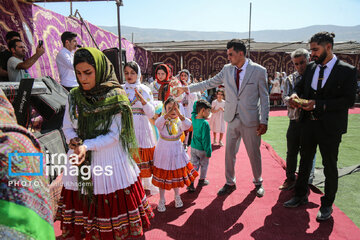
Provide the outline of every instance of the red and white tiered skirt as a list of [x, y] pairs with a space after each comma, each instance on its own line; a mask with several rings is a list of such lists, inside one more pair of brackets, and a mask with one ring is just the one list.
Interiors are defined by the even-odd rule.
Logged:
[[[63, 187], [57, 213], [56, 219], [61, 221], [62, 237], [69, 237], [73, 236], [77, 239], [125, 239], [129, 237], [137, 237], [143, 235], [143, 228], [149, 227], [150, 223], [149, 219], [153, 218], [154, 215], [146, 197], [139, 175], [140, 172], [135, 162], [127, 157], [127, 153], [124, 152], [118, 143], [112, 147], [92, 152], [92, 160], [91, 167], [98, 166], [105, 170], [109, 165], [112, 169], [112, 174], [104, 174], [98, 175], [92, 174], [93, 192], [92, 202], [88, 200], [87, 195], [80, 196], [79, 191], [84, 192], [77, 184], [77, 176], [70, 176], [69, 172], [63, 174]], [[67, 170], [71, 167], [71, 163], [67, 163]]]
[[188, 155], [184, 150], [182, 142], [180, 141], [180, 137], [175, 140], [173, 139], [167, 139], [162, 136], [160, 138], [154, 154], [154, 162], [152, 183], [159, 188], [169, 190], [173, 188], [178, 188], [190, 185], [198, 175], [197, 171], [193, 167], [191, 163]]
[[90, 205], [86, 198], [81, 198], [78, 191], [69, 190], [64, 187], [62, 191], [56, 219], [61, 221], [62, 237], [68, 237], [73, 236], [77, 239], [124, 239], [128, 237], [137, 237], [143, 235], [143, 228], [147, 228], [151, 225], [149, 219], [154, 217], [154, 215], [142, 187], [140, 179], [135, 183], [124, 189], [119, 190], [114, 193], [95, 195]]
[[139, 148], [139, 154], [138, 156], [134, 155], [133, 158], [137, 164], [140, 170], [140, 177], [143, 178], [147, 178], [152, 176], [153, 166], [153, 159], [155, 148], [155, 147], [151, 148]]

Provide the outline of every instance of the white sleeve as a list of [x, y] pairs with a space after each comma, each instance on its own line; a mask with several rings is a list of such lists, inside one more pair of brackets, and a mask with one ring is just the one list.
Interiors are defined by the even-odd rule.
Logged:
[[69, 109], [69, 102], [66, 103], [66, 104], [64, 116], [63, 121], [63, 125], [62, 129], [64, 133], [66, 140], [66, 141], [69, 145], [70, 140], [73, 138], [78, 137], [76, 130], [77, 126], [74, 125], [76, 124], [73, 124], [70, 118]]
[[161, 116], [155, 121], [155, 125], [159, 130], [163, 128], [165, 124], [165, 120], [166, 121], [164, 117], [165, 116]]
[[56, 59], [56, 63], [62, 67], [66, 68], [65, 69], [61, 69], [63, 70], [67, 69], [68, 70], [74, 71], [73, 60], [71, 56], [71, 55], [61, 52], [57, 55]]
[[181, 114], [181, 115], [186, 116], [186, 112], [184, 107], [182, 103], [178, 103], [179, 105], [179, 110]]
[[189, 96], [188, 100], [189, 98], [189, 101], [195, 102], [197, 100], [197, 96], [196, 93], [189, 93], [188, 98]]
[[191, 120], [185, 117], [185, 118], [182, 122], [181, 120], [181, 125], [180, 127], [181, 131], [185, 131], [189, 129], [190, 128], [192, 124]]
[[217, 105], [217, 103], [216, 105], [217, 100], [213, 100], [215, 101], [212, 101], [212, 108], [214, 108], [215, 109]]
[[119, 138], [121, 130], [121, 114], [118, 114], [114, 116], [114, 117], [108, 133], [104, 135], [100, 135], [95, 138], [85, 140], [83, 144], [87, 147], [87, 150], [94, 150], [96, 151], [103, 148], [113, 144], [116, 142], [119, 142]]
[[152, 118], [155, 114], [155, 109], [154, 105], [150, 102], [147, 102], [144, 106], [143, 104], [143, 109], [145, 113], [148, 118]]
[[150, 88], [143, 86], [147, 88], [145, 89], [144, 90], [145, 94], [143, 96], [145, 99], [147, 103], [148, 104], [143, 105], [143, 109], [145, 113], [148, 118], [152, 118], [155, 114], [155, 109], [153, 95]]

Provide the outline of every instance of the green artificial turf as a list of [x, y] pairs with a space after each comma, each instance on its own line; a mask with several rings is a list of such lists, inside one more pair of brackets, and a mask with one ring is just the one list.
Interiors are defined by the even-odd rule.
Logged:
[[[336, 198], [335, 203], [359, 228], [360, 226], [360, 171], [347, 176], [341, 177], [339, 180], [339, 186]], [[339, 150], [338, 167], [341, 168], [356, 165], [360, 165], [360, 114], [353, 114], [349, 116], [348, 129], [347, 133], [343, 135]], [[270, 117], [267, 133], [261, 138], [271, 145], [281, 158], [286, 159], [286, 153], [287, 149], [286, 144], [286, 132], [288, 127], [289, 121], [288, 117], [284, 116], [285, 117]], [[316, 157], [316, 168], [322, 168], [322, 161], [320, 153], [318, 149]]]

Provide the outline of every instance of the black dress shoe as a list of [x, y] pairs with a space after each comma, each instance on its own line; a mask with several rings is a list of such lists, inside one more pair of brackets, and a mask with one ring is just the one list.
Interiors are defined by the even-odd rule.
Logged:
[[236, 191], [236, 185], [230, 185], [226, 184], [218, 191], [217, 195], [220, 196], [227, 195], [231, 194], [235, 189]]
[[333, 211], [332, 207], [331, 206], [329, 207], [325, 207], [321, 206], [318, 213], [317, 214], [316, 220], [320, 221], [324, 221], [329, 219], [330, 218]]
[[288, 201], [283, 204], [284, 207], [290, 208], [294, 208], [308, 203], [308, 199], [307, 196], [301, 197], [295, 196]]
[[255, 186], [256, 192], [256, 196], [260, 198], [264, 196], [265, 192], [265, 191], [262, 185], [257, 185]]

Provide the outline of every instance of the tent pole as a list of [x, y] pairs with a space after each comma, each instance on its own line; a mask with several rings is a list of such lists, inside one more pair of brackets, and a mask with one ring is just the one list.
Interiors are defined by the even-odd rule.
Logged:
[[73, 16], [72, 1], [71, 0], [70, 3], [70, 16]]
[[120, 7], [124, 5], [123, 4], [122, 0], [116, 0], [117, 10], [118, 29], [119, 47], [120, 66], [120, 80], [119, 78], [120, 83], [123, 83], [123, 73], [122, 56], [121, 37], [121, 31], [120, 14]]

